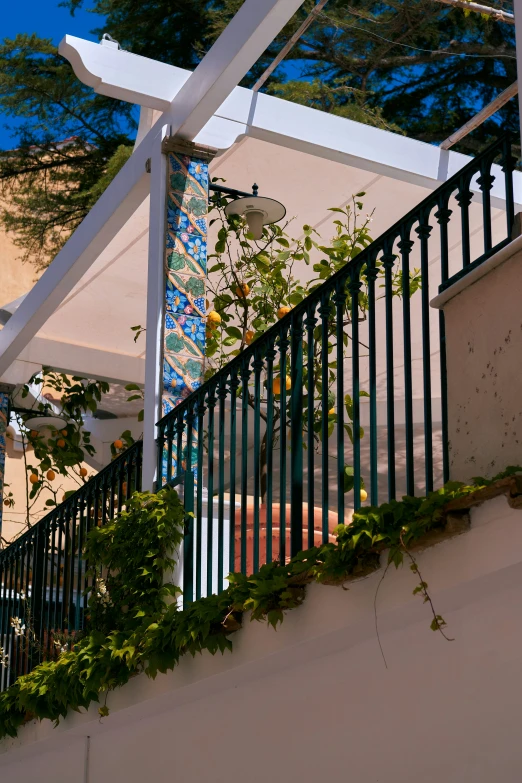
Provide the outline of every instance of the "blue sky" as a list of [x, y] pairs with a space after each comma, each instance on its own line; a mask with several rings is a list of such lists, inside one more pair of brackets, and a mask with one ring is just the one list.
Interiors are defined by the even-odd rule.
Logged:
[[[57, 45], [66, 33], [91, 40], [98, 40], [90, 31], [94, 28], [103, 27], [103, 16], [82, 10], [77, 11], [73, 17], [67, 9], [58, 6], [59, 0], [3, 0], [0, 18], [0, 41], [6, 38], [13, 38], [19, 33], [34, 33], [43, 38], [50, 38]], [[0, 112], [0, 149], [9, 149], [17, 137], [4, 127], [6, 123], [15, 126], [16, 120]], [[299, 63], [280, 64], [278, 74], [281, 70], [291, 78], [297, 78], [300, 74], [300, 67]]]
[[[12, 0], [3, 0], [0, 20], [0, 39], [13, 38], [19, 33], [35, 33], [44, 38], [51, 38], [57, 45], [66, 33], [92, 40], [97, 40], [90, 32], [93, 28], [100, 27], [104, 17], [80, 10], [72, 17], [67, 9], [58, 7], [58, 0]], [[10, 119], [0, 113], [0, 149], [8, 148], [11, 140], [9, 132], [2, 126]]]

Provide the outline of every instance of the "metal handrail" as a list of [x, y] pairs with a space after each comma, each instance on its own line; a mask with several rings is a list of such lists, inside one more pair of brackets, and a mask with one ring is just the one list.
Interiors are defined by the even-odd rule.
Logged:
[[[367, 247], [363, 249], [359, 255], [322, 284], [304, 300], [298, 304], [276, 324], [269, 328], [260, 339], [267, 340], [277, 335], [281, 327], [290, 326], [293, 319], [304, 312], [312, 301], [319, 302], [325, 292], [331, 292], [339, 281], [349, 277], [353, 269], [360, 269], [367, 261], [380, 252], [386, 253], [396, 238], [402, 236], [405, 227], [411, 228], [418, 219], [426, 220], [433, 208], [443, 209], [458, 185], [466, 182], [468, 186], [475, 175], [482, 172], [483, 163], [491, 163], [501, 150], [506, 160], [502, 162], [506, 183], [506, 203], [507, 237], [493, 248], [489, 248], [477, 261], [481, 263], [510, 241], [514, 217], [514, 204], [512, 175], [515, 159], [511, 157], [510, 133], [506, 133], [435, 190]], [[220, 377], [225, 378], [230, 374], [230, 370], [239, 365], [248, 358], [253, 358], [257, 347], [257, 342], [248, 346], [194, 392], [179, 403], [174, 410], [169, 412], [157, 422], [157, 427], [163, 427], [165, 423], [191, 404], [195, 395], [199, 396], [212, 387]], [[440, 286], [441, 291], [461, 276], [459, 273], [450, 279], [446, 278]], [[464, 274], [468, 271], [469, 262], [463, 269]]]
[[[87, 534], [92, 527], [105, 525], [122, 509], [133, 491], [141, 489], [142, 441], [138, 441], [46, 515], [0, 553], [0, 645], [9, 657], [9, 667], [0, 668], [0, 691], [5, 689], [19, 676], [28, 672], [42, 660], [52, 658], [55, 653], [53, 641], [56, 634], [73, 634], [83, 629], [87, 604], [87, 591], [92, 587], [86, 575], [87, 568], [82, 552]], [[20, 617], [26, 626], [26, 635], [17, 638], [11, 624], [11, 617]]]
[[[379, 458], [377, 406], [377, 352], [385, 354], [385, 368], [379, 373], [385, 378], [387, 498], [395, 498], [397, 462], [404, 463], [404, 489], [409, 495], [416, 492], [412, 363], [412, 329], [410, 295], [410, 264], [413, 246], [418, 243], [420, 259], [422, 359], [424, 454], [424, 491], [432, 490], [434, 478], [431, 340], [429, 285], [430, 238], [435, 220], [439, 227], [440, 262], [437, 286], [443, 288], [510, 242], [514, 212], [511, 142], [506, 133], [416, 206], [199, 387], [158, 422], [158, 472], [164, 482], [179, 481], [182, 474], [186, 477], [185, 502], [196, 515], [188, 530], [185, 563], [185, 600], [223, 588], [223, 576], [229, 569], [256, 570], [275, 555], [281, 560], [303, 548], [306, 536], [309, 547], [317, 540], [314, 526], [315, 472], [320, 471], [321, 541], [329, 540], [329, 506], [341, 522], [346, 516], [343, 469], [348, 432], [351, 442], [355, 510], [361, 505], [361, 432], [359, 324], [358, 298], [363, 284], [368, 297], [367, 348], [369, 408], [369, 500], [375, 505], [384, 493], [379, 488]], [[260, 486], [260, 462], [257, 452], [273, 424], [271, 411], [284, 411], [285, 423], [280, 432], [279, 465], [263, 465], [269, 486], [264, 496]], [[499, 156], [505, 181], [506, 235], [493, 245], [491, 190], [495, 177], [491, 168]], [[448, 479], [448, 445], [444, 316], [439, 314], [442, 480]], [[396, 391], [395, 343], [398, 331], [402, 339], [404, 399], [404, 454], [397, 453]], [[475, 178], [482, 205], [483, 252], [472, 264], [469, 219], [474, 193], [470, 186]], [[461, 268], [449, 275], [455, 254], [449, 254], [448, 227], [453, 213], [460, 218]], [[316, 433], [325, 445], [331, 437], [339, 463], [334, 481], [329, 476], [331, 458], [326, 447], [322, 448], [320, 467], [310, 457]], [[341, 346], [348, 339], [351, 347], [351, 416], [344, 412], [346, 360]], [[383, 277], [384, 319], [378, 345], [376, 322], [376, 279]], [[333, 383], [328, 378], [329, 351], [327, 343], [329, 333], [337, 346], [335, 357], [344, 372], [337, 372]], [[394, 311], [394, 274], [401, 271], [402, 318]], [[289, 394], [282, 383], [281, 394], [272, 393], [274, 372], [284, 379], [289, 370]], [[212, 498], [216, 479], [218, 510], [202, 499], [203, 482]], [[309, 394], [310, 378], [315, 382], [319, 373], [321, 391], [316, 400]], [[286, 508], [287, 488], [290, 496], [290, 537], [287, 543]], [[322, 340], [321, 366], [313, 366], [312, 354]], [[228, 487], [231, 520], [225, 521], [224, 496]], [[330, 420], [329, 384], [335, 397], [335, 413]], [[254, 447], [250, 452], [245, 432], [253, 429]], [[266, 526], [266, 552], [261, 552], [260, 533]], [[217, 564], [208, 542], [217, 537]], [[351, 336], [343, 333], [343, 317], [351, 323]], [[261, 389], [267, 389], [263, 407], [267, 415], [261, 418]], [[335, 484], [336, 502], [329, 500], [329, 484]], [[274, 554], [271, 536], [278, 535], [277, 550]], [[206, 559], [207, 585], [200, 572]], [[303, 463], [303, 440], [308, 455]], [[238, 513], [234, 510], [237, 497], [241, 507]], [[216, 435], [215, 410], [219, 414]], [[191, 474], [196, 480], [191, 490]], [[236, 439], [241, 428], [241, 443]]]

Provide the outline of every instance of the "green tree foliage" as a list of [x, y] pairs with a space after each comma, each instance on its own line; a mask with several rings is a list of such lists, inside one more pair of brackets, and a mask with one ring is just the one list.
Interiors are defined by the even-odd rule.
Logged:
[[15, 150], [0, 152], [0, 197], [3, 203], [0, 219], [6, 229], [14, 232], [24, 259], [29, 259], [39, 268], [46, 266], [89, 210], [132, 151], [130, 133], [134, 123], [131, 114], [131, 106], [96, 94], [77, 79], [68, 63], [60, 57], [51, 42], [32, 35], [18, 35], [15, 39], [4, 41], [0, 48], [0, 111], [17, 119], [19, 139]]
[[[274, 95], [432, 143], [440, 142], [516, 79], [514, 26], [430, 0], [330, 0], [262, 89]], [[0, 46], [0, 111], [23, 119], [15, 150], [0, 156], [0, 195], [9, 206], [0, 217], [5, 227], [14, 233], [25, 257], [41, 268], [51, 260], [130, 153], [131, 107], [95, 94], [79, 82], [48, 40], [22, 35]], [[105, 27], [94, 32], [111, 34], [130, 52], [193, 69], [242, 4], [243, 0], [63, 0], [72, 13], [82, 6], [106, 17]], [[518, 131], [518, 102], [512, 101], [458, 146], [459, 150], [472, 153], [483, 147], [503, 125]], [[316, 0], [307, 0], [243, 80], [243, 85], [251, 87], [314, 6]], [[500, 6], [512, 11], [510, 0], [502, 0]]]
[[[285, 98], [383, 127], [397, 127], [410, 136], [430, 142], [440, 142], [516, 79], [515, 27], [474, 13], [440, 4], [433, 0], [330, 0], [263, 89]], [[193, 0], [183, 3], [173, 3], [169, 0], [64, 0], [72, 10], [82, 5], [107, 16], [106, 28], [126, 49], [177, 65], [193, 67], [241, 6], [244, 0]], [[242, 83], [250, 87], [312, 10], [317, 0], [306, 0], [301, 7]], [[512, 101], [460, 147], [464, 151], [474, 151], [498, 131], [498, 123], [506, 123], [516, 131], [518, 121], [517, 102]], [[505, 0], [494, 4], [512, 12], [512, 2]]]

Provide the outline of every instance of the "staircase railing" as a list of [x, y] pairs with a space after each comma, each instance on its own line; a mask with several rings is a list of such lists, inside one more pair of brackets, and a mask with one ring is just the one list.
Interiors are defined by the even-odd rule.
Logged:
[[19, 676], [28, 672], [41, 661], [56, 658], [68, 637], [74, 637], [84, 626], [89, 590], [94, 586], [86, 574], [86, 564], [82, 552], [87, 533], [95, 526], [103, 526], [119, 512], [134, 490], [141, 490], [142, 441], [137, 442], [107, 466], [0, 553], [0, 646], [3, 650], [4, 665], [0, 664], [0, 691], [5, 689]]
[[[224, 588], [228, 571], [256, 572], [265, 561], [284, 560], [300, 550], [331, 539], [336, 524], [349, 521], [351, 512], [365, 501], [374, 505], [403, 493], [412, 494], [428, 491], [448, 478], [448, 448], [444, 317], [430, 309], [430, 297], [510, 242], [514, 213], [511, 143], [507, 135], [489, 147], [401, 219], [182, 402], [159, 422], [159, 472], [162, 482], [184, 485], [185, 507], [195, 515], [186, 529], [183, 578], [185, 602]], [[502, 176], [501, 204], [492, 198], [493, 181]]]

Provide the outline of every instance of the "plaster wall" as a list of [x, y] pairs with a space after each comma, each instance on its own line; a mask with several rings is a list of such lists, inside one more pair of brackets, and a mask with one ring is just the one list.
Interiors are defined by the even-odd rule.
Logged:
[[508, 465], [522, 462], [522, 250], [519, 249], [500, 265], [493, 268], [443, 305], [446, 321], [450, 454], [451, 476], [461, 481], [479, 475], [493, 475]]
[[0, 742], [0, 779], [18, 783], [37, 778], [42, 783], [86, 783], [162, 781], [190, 783], [227, 783], [248, 777], [249, 782], [282, 781], [354, 780], [358, 783], [463, 783], [514, 783], [519, 780], [522, 751], [519, 734], [522, 698], [520, 667], [522, 639], [522, 512], [511, 509], [502, 496], [473, 510], [470, 531], [416, 554], [422, 574], [428, 584], [437, 610], [448, 621], [449, 642], [429, 629], [430, 611], [412, 592], [416, 580], [408, 568], [389, 571], [380, 587], [376, 603], [380, 640], [386, 663], [380, 651], [375, 627], [374, 602], [383, 571], [348, 585], [349, 589], [311, 585], [304, 606], [289, 613], [277, 633], [261, 624], [248, 624], [233, 637], [233, 654], [182, 659], [179, 668], [152, 681], [140, 675], [107, 699], [112, 714], [101, 722], [94, 707], [86, 714], [72, 714], [55, 729], [49, 722], [26, 724], [18, 739]]
[[0, 232], [0, 255], [2, 272], [1, 277], [0, 300], [0, 308], [24, 294], [31, 289], [39, 276], [34, 266], [28, 263], [24, 263], [20, 260], [21, 250], [15, 246], [10, 235], [9, 235], [2, 229]]

